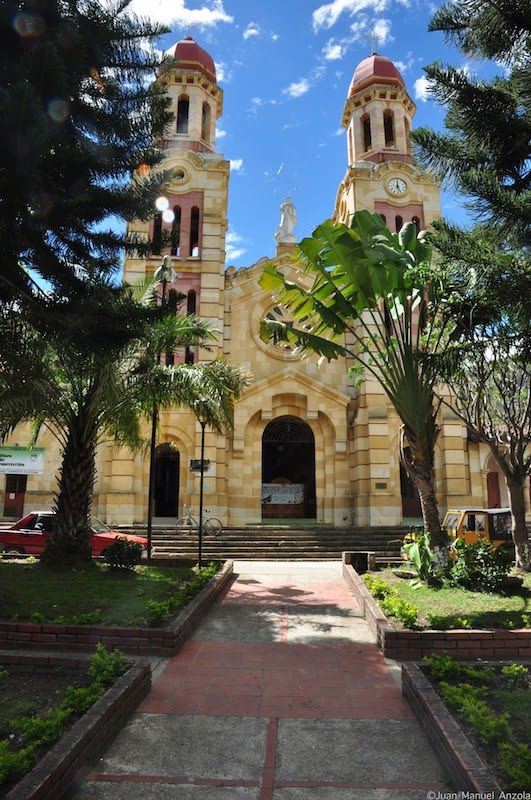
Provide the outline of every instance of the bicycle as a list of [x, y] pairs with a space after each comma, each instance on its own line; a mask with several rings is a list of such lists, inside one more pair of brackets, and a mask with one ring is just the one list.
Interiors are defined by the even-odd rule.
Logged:
[[[198, 532], [199, 528], [199, 518], [192, 514], [191, 506], [183, 505], [184, 515], [176, 520], [175, 527], [176, 532], [183, 528], [194, 529]], [[216, 537], [221, 534], [223, 527], [221, 522], [218, 518], [212, 517], [207, 518], [203, 518], [203, 532], [207, 535], [212, 535]], [[204, 512], [208, 514], [210, 510], [205, 508]], [[186, 536], [191, 530], [185, 533]]]

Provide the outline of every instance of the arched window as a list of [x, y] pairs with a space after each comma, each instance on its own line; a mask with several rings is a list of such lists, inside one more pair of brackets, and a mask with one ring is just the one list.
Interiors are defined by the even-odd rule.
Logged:
[[181, 221], [181, 206], [174, 206], [173, 210], [174, 214], [174, 219], [171, 231], [171, 256], [180, 256], [180, 243]]
[[395, 218], [395, 226], [396, 232], [400, 231], [403, 225], [403, 220], [402, 216], [398, 215]]
[[191, 210], [190, 237], [190, 256], [195, 257], [199, 257], [199, 220], [200, 212], [198, 207], [194, 206]]
[[[189, 290], [187, 294], [187, 314], [191, 315], [196, 313], [196, 304], [197, 298], [195, 290]], [[185, 364], [193, 364], [195, 356], [194, 355], [194, 351], [191, 347], [187, 346], [185, 350]]]
[[383, 117], [384, 127], [385, 147], [395, 147], [394, 121], [394, 115], [392, 111], [386, 110]]
[[415, 217], [412, 217], [412, 222], [415, 224], [417, 232], [417, 235], [421, 228], [420, 221], [420, 220], [417, 216], [413, 216]]
[[206, 142], [210, 143], [211, 108], [207, 102], [204, 102], [202, 108], [201, 138]]
[[364, 152], [372, 149], [372, 139], [371, 126], [370, 115], [367, 114], [362, 117], [361, 121], [362, 125], [362, 132]]
[[185, 94], [178, 99], [177, 110], [177, 127], [176, 129], [177, 133], [185, 134], [188, 133], [189, 111], [189, 99]]
[[157, 212], [154, 217], [153, 236], [153, 249], [152, 251], [154, 255], [160, 255], [161, 250], [162, 238], [162, 212]]
[[380, 214], [380, 216], [384, 223], [386, 224], [386, 218], [384, 214]]

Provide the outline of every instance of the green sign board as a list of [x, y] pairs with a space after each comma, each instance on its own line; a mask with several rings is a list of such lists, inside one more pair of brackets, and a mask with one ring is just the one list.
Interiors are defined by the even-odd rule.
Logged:
[[44, 462], [45, 448], [28, 448], [16, 447], [0, 447], [0, 473], [11, 474], [42, 474], [44, 470]]

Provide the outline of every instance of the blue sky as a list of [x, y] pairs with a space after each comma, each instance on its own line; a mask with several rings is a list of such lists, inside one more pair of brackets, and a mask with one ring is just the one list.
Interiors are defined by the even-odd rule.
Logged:
[[[218, 123], [217, 149], [232, 163], [229, 191], [229, 233], [227, 241], [227, 265], [250, 266], [262, 256], [274, 256], [275, 247], [273, 235], [280, 219], [279, 207], [288, 194], [292, 197], [300, 220], [294, 232], [300, 240], [333, 212], [336, 190], [347, 168], [346, 135], [339, 122], [354, 69], [371, 51], [378, 36], [377, 51], [395, 61], [418, 108], [414, 124], [442, 128], [444, 111], [427, 96], [422, 67], [436, 59], [469, 69], [458, 52], [444, 44], [440, 34], [426, 31], [437, 4], [420, 0], [268, 0], [262, 3], [234, 0], [133, 0], [131, 9], [164, 22], [172, 31], [159, 42], [163, 51], [189, 34], [212, 55], [217, 67], [218, 82], [224, 91], [224, 112]], [[458, 198], [443, 194], [443, 214], [463, 222], [463, 213]]]

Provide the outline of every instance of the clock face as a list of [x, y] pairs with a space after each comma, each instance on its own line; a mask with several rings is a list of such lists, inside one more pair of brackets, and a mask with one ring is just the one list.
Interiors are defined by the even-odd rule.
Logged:
[[407, 186], [406, 182], [400, 178], [392, 178], [388, 184], [388, 188], [391, 193], [397, 195], [403, 194], [406, 192]]

